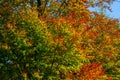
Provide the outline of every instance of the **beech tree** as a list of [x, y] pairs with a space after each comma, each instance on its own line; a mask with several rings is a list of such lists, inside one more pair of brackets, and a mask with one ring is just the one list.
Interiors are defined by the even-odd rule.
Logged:
[[14, 80], [18, 79], [23, 80], [55, 80], [64, 79], [68, 80], [72, 79], [74, 80], [78, 79], [83, 80], [87, 79], [91, 80], [104, 79], [108, 80], [115, 79], [120, 79], [119, 72], [120, 74], [119, 67], [119, 60], [120, 62], [119, 56], [120, 48], [119, 44], [120, 44], [118, 35], [120, 35], [119, 22], [118, 20], [109, 18], [102, 14], [97, 13], [89, 11], [88, 7], [101, 7], [105, 9], [109, 9], [109, 6], [112, 2], [109, 0], [81, 0], [36, 0], [38, 1], [32, 0], [27, 1], [23, 0], [2, 0], [0, 3], [0, 61], [0, 79], [7, 80]]

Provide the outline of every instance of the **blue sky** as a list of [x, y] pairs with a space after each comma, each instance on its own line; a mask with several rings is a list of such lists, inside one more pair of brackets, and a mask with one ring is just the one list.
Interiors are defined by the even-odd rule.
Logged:
[[116, 2], [112, 2], [114, 3], [110, 6], [112, 10], [112, 12], [110, 12], [106, 11], [106, 12], [109, 16], [113, 18], [117, 18], [120, 19], [120, 1], [114, 1]]
[[[110, 6], [110, 7], [112, 11], [113, 12], [111, 12], [107, 10], [105, 12], [106, 16], [113, 18], [115, 18], [120, 19], [120, 1], [117, 1], [113, 2]], [[95, 11], [99, 10], [97, 8], [95, 9], [91, 9], [89, 10]]]

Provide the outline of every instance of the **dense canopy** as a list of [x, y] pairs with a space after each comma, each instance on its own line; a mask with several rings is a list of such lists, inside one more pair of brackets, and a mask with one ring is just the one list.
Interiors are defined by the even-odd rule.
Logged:
[[106, 9], [110, 10], [109, 6], [111, 5], [113, 0], [56, 0], [1, 0], [0, 3], [0, 79], [5, 80], [72, 80], [113, 80], [119, 80], [120, 78], [120, 40], [119, 35], [120, 37], [120, 29], [119, 20], [107, 17], [102, 13], [98, 13], [89, 11], [88, 7], [98, 7], [102, 8], [102, 10]]

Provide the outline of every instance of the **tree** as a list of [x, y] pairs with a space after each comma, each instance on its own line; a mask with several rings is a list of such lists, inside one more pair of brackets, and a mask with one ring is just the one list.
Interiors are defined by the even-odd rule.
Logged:
[[[105, 6], [107, 7], [106, 3], [110, 4], [112, 2], [104, 0], [101, 3], [101, 0], [96, 1], [90, 0], [55, 0], [57, 1], [51, 0], [37, 0], [37, 3], [33, 0], [26, 1], [24, 0], [14, 0], [16, 1], [9, 0], [5, 0], [0, 2], [0, 25], [3, 25], [0, 29], [0, 58], [1, 56], [0, 63], [0, 78], [6, 80], [23, 79], [27, 80], [28, 79], [32, 80], [35, 79], [39, 80], [40, 79], [47, 80], [52, 79], [50, 80], [66, 79], [67, 75], [71, 74], [74, 70], [81, 74], [77, 77], [81, 79], [81, 80], [91, 78], [98, 79], [99, 73], [101, 79], [107, 79], [108, 76], [115, 75], [114, 72], [109, 74], [110, 68], [113, 72], [113, 70], [120, 67], [118, 65], [119, 61], [118, 57], [119, 53], [119, 40], [118, 36], [120, 33], [119, 29], [118, 20], [110, 19], [106, 17], [102, 14], [100, 14], [93, 12], [91, 12], [87, 9], [91, 6], [95, 7], [96, 6], [100, 7]], [[91, 76], [90, 71], [98, 71], [95, 76]], [[114, 65], [108, 68], [108, 64], [112, 64]], [[72, 78], [76, 77], [76, 75], [72, 74]], [[83, 70], [85, 67], [89, 72]], [[105, 71], [106, 74], [100, 74]], [[102, 61], [105, 64], [101, 64]], [[88, 77], [87, 74], [90, 74]], [[112, 60], [110, 59], [115, 58]], [[92, 66], [92, 68], [89, 67]], [[95, 70], [94, 68], [95, 65]]]

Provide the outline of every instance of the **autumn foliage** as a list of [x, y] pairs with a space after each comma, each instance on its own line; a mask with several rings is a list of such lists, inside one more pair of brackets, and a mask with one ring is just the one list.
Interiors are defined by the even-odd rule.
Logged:
[[67, 78], [66, 79], [66, 80], [70, 79], [68, 80], [72, 79], [75, 80], [73, 79], [84, 80], [95, 80], [103, 78], [102, 77], [105, 73], [103, 69], [102, 68], [102, 64], [104, 63], [94, 63], [96, 62], [92, 63], [88, 65], [83, 65], [77, 72], [73, 71], [70, 73], [69, 73]]
[[55, 0], [57, 1], [51, 0], [37, 0], [38, 2], [31, 0], [26, 1], [24, 0], [17, 0], [13, 1], [9, 0], [4, 0], [0, 2], [0, 61], [0, 79], [5, 80], [18, 80], [16, 79], [25, 80], [119, 80], [120, 78], [120, 65], [119, 67], [120, 61], [120, 29], [119, 20], [110, 18], [101, 13], [91, 12], [88, 7], [97, 7], [110, 10], [109, 6], [113, 2], [110, 0]]

